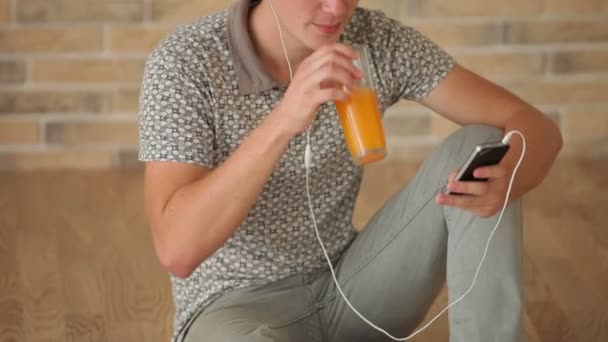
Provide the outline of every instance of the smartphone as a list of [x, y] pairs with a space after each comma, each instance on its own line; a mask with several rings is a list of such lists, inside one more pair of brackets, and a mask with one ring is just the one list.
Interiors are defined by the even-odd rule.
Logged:
[[[497, 142], [493, 142], [481, 144], [476, 146], [454, 179], [457, 181], [487, 181], [487, 178], [475, 178], [473, 175], [474, 170], [480, 167], [485, 166], [496, 165], [501, 161], [508, 151], [510, 147], [508, 144], [499, 141]], [[461, 193], [451, 192], [446, 188], [444, 193], [459, 195]]]

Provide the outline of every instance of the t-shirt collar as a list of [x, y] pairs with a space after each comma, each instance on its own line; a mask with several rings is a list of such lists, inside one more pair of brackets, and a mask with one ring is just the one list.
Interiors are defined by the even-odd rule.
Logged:
[[237, 0], [234, 5], [230, 8], [227, 19], [228, 35], [229, 45], [238, 79], [239, 90], [241, 94], [245, 95], [253, 93], [266, 91], [274, 87], [280, 86], [268, 73], [264, 68], [260, 60], [255, 51], [248, 29], [248, 24], [249, 12], [252, 7], [257, 5], [258, 1], [246, 0]]

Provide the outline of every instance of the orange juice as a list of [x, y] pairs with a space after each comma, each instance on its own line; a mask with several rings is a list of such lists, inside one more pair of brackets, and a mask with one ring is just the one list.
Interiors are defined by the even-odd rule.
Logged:
[[338, 113], [344, 132], [347, 145], [354, 160], [360, 165], [362, 165], [383, 159], [386, 155], [386, 140], [377, 101], [376, 95], [372, 88], [358, 87], [351, 91], [348, 100], [335, 102]]

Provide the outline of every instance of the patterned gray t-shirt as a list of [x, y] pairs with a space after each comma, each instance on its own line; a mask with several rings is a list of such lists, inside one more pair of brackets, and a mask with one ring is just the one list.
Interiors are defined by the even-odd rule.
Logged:
[[[232, 8], [202, 18], [180, 27], [161, 42], [150, 56], [146, 64], [140, 101], [140, 145], [139, 160], [144, 161], [170, 161], [194, 164], [214, 168], [220, 165], [235, 151], [246, 136], [259, 125], [278, 103], [286, 91], [286, 86], [276, 84], [264, 70], [256, 56], [247, 32], [247, 15], [250, 0], [238, 0]], [[176, 308], [174, 341], [182, 341], [185, 330], [197, 314], [225, 292], [238, 288], [268, 283], [299, 273], [310, 273], [327, 267], [309, 215], [306, 192], [303, 159], [305, 135], [293, 139], [245, 220], [222, 247], [209, 257], [185, 280], [171, 275], [172, 286]], [[373, 76], [382, 112], [400, 99], [418, 100], [425, 97], [447, 74], [456, 62], [446, 52], [417, 31], [385, 16], [383, 12], [357, 8], [340, 39], [345, 44], [368, 46], [373, 67]], [[311, 193], [321, 237], [332, 259], [339, 257], [356, 235], [352, 222], [353, 209], [361, 181], [362, 169], [351, 160], [334, 104], [326, 103], [320, 107], [311, 132], [312, 149], [314, 154], [311, 172]]]

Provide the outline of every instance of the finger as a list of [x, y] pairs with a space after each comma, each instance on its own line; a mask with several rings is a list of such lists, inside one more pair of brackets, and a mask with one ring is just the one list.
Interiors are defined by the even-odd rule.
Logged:
[[331, 81], [322, 81], [319, 85], [321, 89], [332, 88], [338, 88], [342, 86], [341, 84], [335, 81]]
[[326, 64], [323, 68], [311, 76], [305, 83], [305, 89], [318, 89], [322, 83], [326, 84], [330, 84], [335, 82], [339, 84], [344, 85], [351, 88], [355, 88], [357, 84], [355, 78], [349, 72], [344, 69], [339, 67], [335, 64]]
[[474, 177], [477, 178], [489, 178], [487, 179], [496, 178], [501, 178], [505, 177], [506, 173], [506, 172], [505, 168], [501, 165], [493, 165], [491, 166], [485, 166], [477, 168], [474, 171]]
[[487, 182], [460, 182], [452, 180], [448, 182], [447, 188], [450, 192], [454, 192], [462, 194], [479, 195], [485, 195], [488, 191], [488, 186], [489, 186]]
[[339, 53], [352, 60], [353, 59], [359, 58], [359, 53], [350, 46], [345, 44], [339, 42], [328, 44], [318, 49], [316, 53], [321, 54], [325, 54], [334, 51]]
[[436, 197], [436, 202], [441, 205], [457, 207], [463, 209], [467, 209], [476, 207], [480, 205], [480, 200], [479, 196], [469, 195], [454, 195], [439, 193]]
[[314, 69], [310, 72], [313, 74], [327, 65], [331, 64], [337, 67], [345, 70], [351, 74], [357, 80], [363, 78], [363, 71], [353, 64], [353, 61], [338, 54], [331, 54], [322, 57], [322, 59], [315, 63]]
[[313, 62], [311, 62], [310, 69], [309, 73], [313, 73], [321, 68], [327, 64], [334, 64], [349, 71], [355, 77], [360, 78], [363, 76], [363, 72], [353, 64], [353, 59], [345, 56], [335, 51], [328, 51], [330, 52], [321, 55]]
[[348, 95], [340, 88], [325, 88], [327, 89], [322, 89], [314, 93], [312, 101], [318, 105], [330, 101], [345, 101], [348, 99]]

